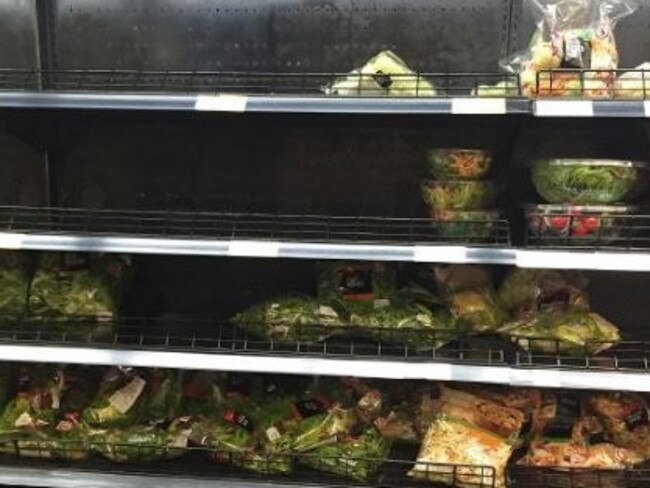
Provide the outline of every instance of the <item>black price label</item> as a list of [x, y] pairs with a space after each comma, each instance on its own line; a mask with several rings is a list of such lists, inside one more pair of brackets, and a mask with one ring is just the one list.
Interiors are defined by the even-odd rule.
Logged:
[[302, 418], [306, 418], [310, 417], [326, 412], [330, 405], [330, 402], [326, 399], [322, 397], [317, 397], [309, 399], [293, 404], [294, 412], [298, 417]]
[[355, 267], [349, 266], [342, 270], [339, 286], [339, 292], [342, 298], [346, 300], [373, 300], [373, 270], [369, 267]]
[[581, 402], [579, 397], [570, 393], [560, 393], [556, 399], [556, 403], [555, 414], [545, 430], [546, 434], [555, 437], [562, 437], [571, 438], [573, 427], [575, 423], [581, 416]]
[[626, 425], [629, 430], [632, 430], [638, 426], [644, 424], [648, 422], [648, 413], [646, 409], [640, 404], [636, 404], [632, 410], [628, 413], [626, 415], [624, 419]]
[[253, 431], [253, 424], [250, 418], [242, 413], [235, 410], [229, 410], [224, 413], [223, 419], [225, 422], [236, 425], [245, 429], [249, 431]]

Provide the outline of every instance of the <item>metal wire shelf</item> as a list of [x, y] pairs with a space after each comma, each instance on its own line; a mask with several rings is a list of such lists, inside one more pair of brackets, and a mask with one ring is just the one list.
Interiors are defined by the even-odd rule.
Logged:
[[[231, 92], [266, 95], [279, 94], [325, 96], [326, 87], [336, 80], [346, 79], [346, 88], [331, 95], [350, 96], [403, 96], [421, 98], [460, 96], [517, 97], [521, 95], [517, 75], [493, 73], [422, 73], [387, 75], [381, 74], [330, 72], [313, 73], [307, 72], [280, 73], [276, 72], [165, 71], [91, 70], [58, 70], [54, 71], [15, 69], [0, 69], [0, 90], [19, 90], [77, 92], [173, 92], [178, 93]], [[436, 94], [430, 91], [430, 82], [436, 87]]]
[[[242, 479], [263, 480], [267, 483], [273, 483], [330, 486], [420, 486], [478, 488], [495, 488], [495, 471], [491, 466], [418, 463], [431, 479], [414, 479], [407, 474], [414, 464], [412, 453], [408, 457], [398, 445], [386, 459], [355, 457], [318, 456], [308, 453], [259, 454], [241, 453], [201, 447], [178, 447], [162, 445], [94, 442], [85, 440], [28, 440], [24, 439], [6, 439], [0, 443], [0, 464], [7, 464], [13, 467], [32, 467], [47, 468], [64, 465], [77, 471], [128, 474], [148, 476], [178, 476], [212, 480], [225, 479]], [[643, 467], [620, 469], [573, 468], [559, 467], [533, 467], [513, 465], [507, 469], [506, 487], [515, 488], [646, 488], [650, 480], [650, 469]], [[352, 467], [362, 463], [369, 467], [366, 479], [360, 479], [352, 474]], [[121, 463], [101, 456], [121, 457]], [[332, 465], [337, 472], [331, 472]]]
[[[95, 442], [91, 440], [60, 440], [55, 437], [47, 440], [17, 438], [0, 441], [0, 462], [9, 463], [13, 466], [50, 466], [65, 462], [69, 466], [82, 470], [163, 476], [178, 475], [186, 477], [190, 473], [198, 479], [216, 479], [223, 478], [254, 479], [292, 484], [315, 484], [330, 486], [463, 486], [469, 488], [495, 488], [495, 469], [489, 466], [424, 463], [418, 462], [418, 466], [431, 480], [414, 479], [407, 474], [414, 464], [413, 456], [405, 457], [403, 450], [394, 448], [387, 458], [317, 456], [312, 453], [290, 453], [236, 452], [220, 449], [190, 446], [181, 447], [149, 444]], [[357, 466], [363, 466], [368, 476], [361, 478], [358, 474]]]
[[610, 213], [606, 210], [600, 211], [592, 210], [581, 211], [578, 206], [576, 210], [569, 209], [565, 212], [526, 211], [526, 226], [525, 243], [529, 247], [584, 249], [605, 248], [611, 250], [623, 250], [627, 251], [646, 250], [650, 247], [650, 215], [638, 214]]
[[511, 244], [508, 221], [454, 221], [436, 222], [434, 227], [431, 219], [415, 218], [360, 217], [338, 216], [260, 214], [252, 213], [180, 212], [26, 207], [0, 207], [0, 229], [8, 232], [56, 235], [82, 234], [105, 236], [136, 236], [140, 237], [232, 240], [238, 239], [285, 240], [305, 242], [417, 243], [421, 242], [446, 244], [455, 242], [468, 243], [475, 245]]
[[538, 71], [536, 79], [536, 92], [538, 97], [564, 97], [594, 99], [630, 99], [634, 100], [647, 99], [650, 95], [650, 71], [642, 69], [613, 69], [607, 70], [597, 69], [553, 69]]
[[[303, 325], [293, 328], [289, 337], [262, 337], [227, 322], [189, 319], [124, 318], [110, 320], [98, 320], [92, 317], [32, 317], [19, 319], [6, 317], [0, 319], [0, 343], [53, 346], [88, 346], [96, 348], [208, 353], [253, 354], [339, 358], [356, 358], [386, 360], [437, 361], [492, 365], [505, 365], [506, 353], [494, 344], [477, 346], [466, 337], [451, 331], [438, 331], [409, 328], [342, 326]], [[264, 331], [271, 329], [259, 324], [249, 324], [248, 327]]]
[[388, 324], [384, 327], [304, 325], [293, 327], [289, 333], [263, 335], [272, 328], [259, 324], [245, 324], [243, 328], [228, 322], [203, 319], [124, 317], [107, 320], [99, 320], [93, 317], [0, 317], [0, 344], [9, 344], [62, 347], [89, 347], [100, 349], [159, 351], [194, 353], [309, 357], [339, 359], [368, 359], [382, 361], [440, 362], [458, 364], [531, 368], [561, 368], [573, 370], [647, 372], [650, 368], [650, 342], [638, 341], [587, 341], [583, 346], [573, 345], [555, 338], [543, 337], [470, 336], [453, 331], [419, 329], [410, 327], [394, 328]]
[[623, 341], [619, 342], [607, 341], [587, 341], [583, 346], [571, 345], [556, 339], [538, 337], [536, 338], [517, 338], [513, 340], [519, 346], [514, 357], [514, 365], [526, 367], [547, 367], [581, 369], [612, 371], [649, 371], [650, 343], [641, 341]]
[[515, 488], [646, 488], [650, 482], [650, 469], [644, 467], [625, 469], [600, 469], [578, 468], [511, 466], [508, 471], [509, 482], [508, 486]]

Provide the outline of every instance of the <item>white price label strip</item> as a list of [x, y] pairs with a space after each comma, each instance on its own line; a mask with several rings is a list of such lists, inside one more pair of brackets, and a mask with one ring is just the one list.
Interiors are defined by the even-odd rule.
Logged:
[[9, 233], [0, 233], [0, 249], [4, 249], [13, 250], [22, 249], [23, 240], [25, 236], [23, 234]]
[[457, 246], [414, 246], [414, 262], [432, 262], [455, 263], [462, 263], [466, 262], [467, 256], [467, 250], [465, 247]]
[[580, 252], [519, 250], [516, 254], [516, 266], [526, 268], [581, 269], [631, 271], [650, 271], [650, 253], [614, 253]]
[[248, 241], [232, 241], [229, 246], [228, 256], [253, 257], [264, 257], [275, 258], [279, 257], [279, 252], [280, 242]]
[[645, 115], [646, 117], [650, 117], [650, 101], [644, 101], [644, 109]]
[[218, 95], [198, 95], [195, 104], [195, 110], [200, 111], [231, 112], [245, 112], [247, 104], [247, 95], [225, 94], [220, 94]]
[[506, 100], [503, 98], [456, 98], [452, 100], [452, 105], [451, 110], [452, 114], [506, 114]]
[[534, 112], [536, 116], [545, 117], [592, 117], [594, 114], [592, 101], [582, 100], [536, 100], [534, 107]]

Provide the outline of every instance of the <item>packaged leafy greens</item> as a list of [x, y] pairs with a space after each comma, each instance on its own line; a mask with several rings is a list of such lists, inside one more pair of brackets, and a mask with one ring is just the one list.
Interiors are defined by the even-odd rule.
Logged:
[[95, 428], [122, 427], [132, 425], [140, 420], [147, 402], [145, 391], [147, 381], [142, 375], [132, 369], [114, 367], [107, 370], [101, 383], [97, 394], [91, 405], [84, 410], [81, 417], [82, 421], [88, 425]]
[[21, 253], [9, 251], [1, 251], [0, 256], [0, 314], [8, 318], [15, 318], [24, 315], [26, 311], [27, 298], [30, 279], [30, 263], [27, 257]]
[[369, 60], [360, 68], [354, 70], [348, 75], [338, 79], [323, 89], [327, 95], [347, 96], [396, 96], [419, 97], [436, 96], [436, 91], [432, 83], [422, 76], [410, 69], [403, 60], [391, 51], [386, 50], [381, 52]]
[[539, 312], [531, 318], [507, 323], [500, 330], [515, 340], [523, 348], [538, 352], [549, 354], [568, 353], [572, 352], [577, 353], [596, 354], [614, 346], [621, 340], [619, 329], [597, 313], [578, 310], [549, 310]]
[[254, 305], [236, 315], [232, 320], [236, 325], [258, 337], [280, 342], [314, 342], [325, 339], [331, 334], [338, 332], [345, 322], [340, 313], [331, 305], [305, 296], [293, 295], [265, 301]]
[[437, 348], [454, 339], [456, 334], [455, 324], [450, 315], [444, 311], [433, 311], [421, 304], [412, 304], [408, 305], [391, 305], [375, 310], [363, 310], [350, 314], [350, 324], [360, 330], [366, 329], [370, 336], [385, 342], [405, 343], [421, 349]]
[[510, 272], [502, 284], [499, 293], [499, 300], [503, 308], [512, 316], [516, 318], [530, 315], [542, 310], [559, 307], [585, 311], [589, 310], [589, 297], [587, 291], [587, 280], [580, 272], [546, 269], [530, 269], [516, 268]]
[[346, 309], [353, 313], [366, 310], [379, 309], [389, 305], [397, 290], [396, 267], [390, 263], [376, 262], [321, 262], [317, 263], [318, 283], [318, 296], [319, 300], [340, 302], [344, 304]]
[[177, 370], [168, 370], [154, 369], [148, 376], [147, 388], [145, 393], [147, 396], [147, 404], [144, 410], [142, 420], [154, 423], [163, 423], [175, 418], [177, 414], [182, 401], [182, 397], [181, 372]]
[[456, 265], [436, 268], [436, 280], [445, 298], [447, 304], [458, 329], [467, 332], [487, 332], [495, 330], [503, 323], [504, 315], [496, 298], [492, 283], [492, 278], [488, 269], [481, 266]]
[[31, 314], [42, 316], [82, 316], [109, 319], [116, 314], [119, 302], [122, 283], [129, 261], [120, 256], [111, 257], [82, 255], [73, 253], [46, 253], [41, 257], [39, 266], [32, 280], [29, 298], [29, 310]]
[[189, 431], [176, 424], [172, 424], [168, 430], [164, 430], [156, 426], [150, 425], [134, 425], [118, 429], [102, 430], [91, 431], [89, 435], [89, 444], [94, 451], [115, 462], [146, 462], [177, 457], [183, 454], [189, 437]]
[[322, 445], [297, 458], [300, 463], [316, 469], [337, 474], [341, 476], [359, 481], [365, 481], [376, 472], [388, 455], [391, 448], [391, 442], [380, 435], [374, 428], [367, 428], [358, 435], [341, 436], [331, 443]]

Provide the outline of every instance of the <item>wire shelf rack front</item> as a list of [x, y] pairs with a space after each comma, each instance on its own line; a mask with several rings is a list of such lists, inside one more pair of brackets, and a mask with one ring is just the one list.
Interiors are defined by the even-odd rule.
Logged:
[[[330, 95], [358, 97], [379, 96], [427, 98], [459, 96], [520, 97], [518, 75], [493, 73], [436, 73], [388, 74], [327, 72], [322, 73], [302, 72], [281, 73], [275, 72], [164, 71], [90, 70], [59, 70], [55, 71], [12, 69], [0, 69], [0, 90], [16, 90], [78, 92], [162, 92], [182, 93], [230, 92], [265, 95], [294, 95], [325, 96], [331, 83], [337, 80], [346, 79], [346, 88]], [[436, 87], [435, 94], [430, 90], [431, 82]]]
[[[113, 473], [164, 476], [176, 475], [185, 477], [190, 476], [200, 479], [217, 479], [221, 478], [254, 479], [292, 484], [317, 484], [323, 486], [463, 486], [467, 488], [495, 488], [495, 470], [491, 466], [442, 464], [418, 462], [418, 466], [425, 475], [425, 479], [415, 479], [408, 474], [414, 463], [414, 459], [406, 459], [400, 448], [393, 448], [388, 458], [378, 458], [347, 456], [319, 456], [313, 453], [257, 453], [191, 446], [181, 447], [143, 442], [137, 443], [100, 442], [84, 439], [72, 441], [55, 439], [41, 440], [17, 438], [0, 441], [0, 462], [9, 463], [13, 466], [28, 466], [49, 467], [64, 462], [75, 469]], [[365, 468], [360, 472], [367, 476], [359, 476], [358, 465]]]
[[536, 92], [538, 97], [559, 97], [597, 99], [611, 99], [632, 100], [647, 99], [650, 95], [650, 70], [640, 69], [554, 69], [538, 71], [536, 79]]
[[271, 329], [261, 324], [249, 324], [243, 329], [229, 322], [198, 319], [122, 318], [111, 320], [98, 320], [93, 317], [32, 317], [19, 319], [7, 317], [0, 319], [0, 344], [13, 344], [63, 346], [183, 352], [304, 356], [338, 358], [358, 358], [384, 360], [433, 361], [489, 365], [505, 365], [506, 353], [496, 344], [476, 344], [467, 337], [452, 331], [423, 330], [410, 327], [394, 328], [389, 323], [382, 327], [304, 325], [293, 327], [289, 336], [267, 336], [246, 332], [249, 327], [263, 332]]
[[569, 209], [565, 212], [554, 212], [550, 214], [542, 211], [529, 211], [526, 215], [527, 224], [526, 231], [526, 245], [530, 247], [562, 249], [566, 248], [575, 250], [584, 249], [605, 249], [630, 251], [650, 249], [650, 215], [642, 214], [626, 214], [584, 211], [573, 211]]
[[412, 244], [419, 243], [470, 243], [474, 245], [510, 245], [510, 235], [508, 222], [504, 220], [490, 221], [450, 221], [433, 224], [431, 219], [421, 218], [360, 217], [343, 216], [260, 214], [252, 213], [184, 212], [19, 207], [0, 207], [0, 230], [19, 233], [41, 233], [51, 235], [68, 235], [79, 234], [105, 236], [134, 236], [141, 237], [233, 240], [237, 239], [282, 240], [303, 242], [370, 243]]

